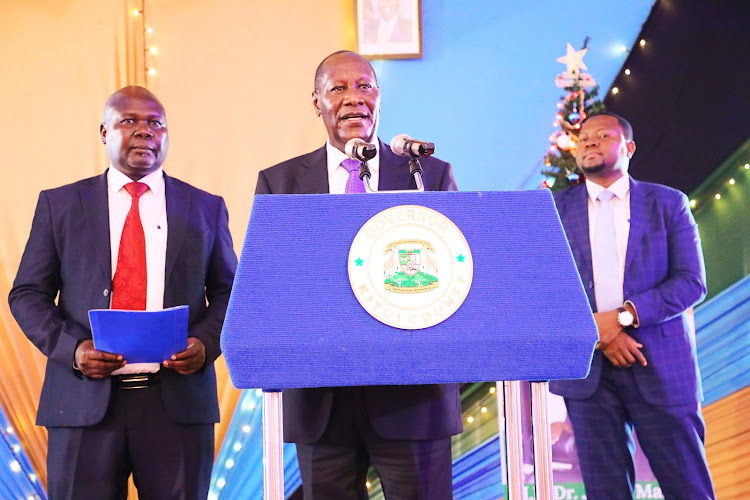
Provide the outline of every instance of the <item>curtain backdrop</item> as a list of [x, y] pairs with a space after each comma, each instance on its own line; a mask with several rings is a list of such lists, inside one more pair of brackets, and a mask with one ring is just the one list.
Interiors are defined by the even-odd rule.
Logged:
[[[314, 70], [321, 59], [337, 49], [354, 49], [353, 3], [349, 0], [250, 2], [242, 0], [145, 0], [145, 16], [132, 16], [132, 9], [142, 7], [141, 1], [121, 0], [5, 0], [0, 18], [0, 93], [3, 103], [0, 130], [4, 179], [0, 201], [0, 296], [7, 297], [27, 238], [39, 191], [99, 174], [109, 165], [98, 134], [104, 103], [110, 94], [126, 84], [145, 84], [162, 100], [167, 112], [171, 146], [164, 168], [167, 173], [225, 198], [230, 212], [230, 226], [238, 255], [251, 208], [258, 170], [318, 147], [325, 142], [325, 128], [314, 115], [311, 100]], [[0, 300], [0, 401], [42, 483], [46, 485], [46, 430], [33, 425], [46, 360], [24, 336], [10, 314], [6, 299]], [[217, 451], [240, 394], [231, 384], [222, 358], [217, 363], [221, 421], [216, 430]], [[156, 75], [146, 77], [144, 66], [155, 67]], [[143, 53], [151, 45], [157, 46], [157, 55]], [[154, 33], [144, 34], [143, 18]]]

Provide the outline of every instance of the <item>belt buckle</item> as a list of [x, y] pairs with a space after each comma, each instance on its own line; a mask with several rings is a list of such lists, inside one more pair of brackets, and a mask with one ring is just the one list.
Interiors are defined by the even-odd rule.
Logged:
[[127, 390], [148, 388], [150, 385], [150, 379], [149, 374], [135, 374], [129, 375], [120, 376], [118, 381], [120, 389]]

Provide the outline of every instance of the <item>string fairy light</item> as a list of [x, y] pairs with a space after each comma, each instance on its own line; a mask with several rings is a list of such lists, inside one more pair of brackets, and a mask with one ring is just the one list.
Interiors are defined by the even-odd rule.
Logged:
[[[3, 461], [0, 465], [0, 482], [11, 489], [5, 489], [6, 493], [12, 494], [14, 498], [24, 498], [28, 500], [39, 500], [46, 497], [43, 489], [18, 439], [17, 434], [2, 410], [0, 408], [0, 455]], [[10, 478], [10, 482], [5, 481]]]
[[243, 391], [225, 438], [225, 443], [221, 448], [217, 457], [207, 500], [218, 500], [235, 494], [237, 477], [244, 475], [243, 468], [237, 466], [247, 460], [247, 455], [253, 453], [254, 443], [261, 444], [262, 420], [262, 390], [257, 389]]
[[[736, 167], [728, 171], [709, 186], [705, 190], [701, 190], [700, 194], [695, 194], [690, 198], [689, 203], [691, 209], [703, 209], [709, 206], [712, 201], [717, 202], [723, 199], [726, 194], [734, 193], [732, 197], [736, 196], [735, 186], [739, 186], [748, 182], [748, 175], [747, 171], [750, 170], [750, 163], [739, 163]], [[738, 176], [739, 172], [744, 174]]]
[[149, 41], [149, 36], [154, 33], [153, 27], [147, 25], [147, 17], [146, 0], [139, 0], [139, 6], [135, 8], [131, 9], [131, 13], [134, 18], [138, 18], [142, 30], [143, 58], [143, 77], [147, 87], [148, 85], [149, 77], [154, 77], [158, 73], [152, 62], [153, 57], [158, 54], [158, 48]]

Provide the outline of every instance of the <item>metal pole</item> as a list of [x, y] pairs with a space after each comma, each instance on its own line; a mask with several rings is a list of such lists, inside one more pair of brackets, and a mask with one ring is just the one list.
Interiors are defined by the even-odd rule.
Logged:
[[524, 498], [523, 493], [523, 460], [521, 414], [520, 405], [520, 381], [505, 381], [504, 386], [506, 409], [505, 415], [506, 419], [506, 425], [505, 430], [506, 434], [508, 469], [508, 481], [507, 483], [509, 500], [521, 500]]
[[263, 500], [284, 500], [283, 450], [283, 423], [282, 392], [278, 390], [263, 390], [262, 397], [262, 437], [263, 459]]
[[498, 424], [499, 430], [498, 434], [501, 470], [501, 479], [502, 484], [507, 484], [508, 476], [507, 459], [506, 448], [507, 450], [505, 432], [506, 428], [505, 407], [504, 387], [502, 381], [495, 382], [495, 390], [498, 415]]
[[532, 428], [534, 447], [536, 500], [551, 500], [553, 485], [551, 441], [548, 406], [549, 382], [531, 382], [532, 406]]

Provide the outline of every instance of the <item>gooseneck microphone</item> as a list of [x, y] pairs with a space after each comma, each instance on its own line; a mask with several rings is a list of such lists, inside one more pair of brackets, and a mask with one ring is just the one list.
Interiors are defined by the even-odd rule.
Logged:
[[414, 158], [431, 156], [435, 151], [435, 147], [434, 143], [416, 140], [405, 134], [398, 134], [391, 140], [390, 147], [394, 153], [401, 156], [409, 156]]
[[352, 138], [346, 144], [344, 150], [345, 154], [352, 159], [358, 160], [362, 162], [365, 162], [375, 157], [377, 153], [375, 145], [367, 142], [359, 138]]
[[365, 183], [366, 192], [372, 191], [369, 187], [369, 180], [371, 177], [371, 173], [367, 161], [375, 157], [377, 153], [377, 150], [374, 144], [370, 144], [359, 138], [351, 138], [345, 145], [344, 152], [349, 158], [360, 161], [358, 177]]

